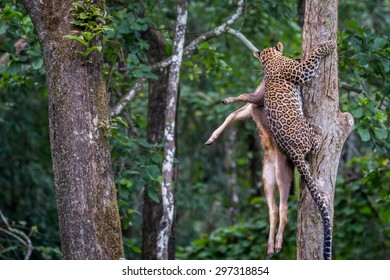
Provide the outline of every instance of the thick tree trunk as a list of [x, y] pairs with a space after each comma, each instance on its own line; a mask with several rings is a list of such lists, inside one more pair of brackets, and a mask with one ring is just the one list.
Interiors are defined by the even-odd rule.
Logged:
[[[102, 69], [103, 63], [103, 58], [101, 53], [94, 51], [90, 54], [91, 63], [86, 63], [83, 57], [77, 52], [81, 45], [77, 42], [63, 37], [72, 31], [72, 9], [71, 5], [73, 1], [67, 0], [46, 1], [44, 5], [36, 1], [25, 0], [25, 5], [34, 24], [42, 47], [47, 74], [47, 81], [49, 97], [49, 112], [50, 134], [53, 167], [55, 179], [62, 251], [65, 259], [118, 259], [124, 256], [122, 243], [121, 230], [116, 195], [116, 189], [113, 180], [108, 140], [101, 128], [108, 123], [108, 113], [105, 86]], [[101, 6], [101, 1], [96, 1]]]
[[[158, 77], [158, 80], [148, 79], [149, 88], [148, 93], [148, 112], [147, 139], [150, 144], [160, 144], [163, 142], [165, 122], [165, 114], [168, 85], [168, 67], [154, 72]], [[144, 194], [143, 214], [142, 259], [152, 260], [157, 259], [157, 240], [162, 213], [162, 203], [157, 203], [150, 198], [146, 187]], [[144, 33], [144, 39], [149, 43], [148, 56], [150, 65], [156, 63], [166, 58], [165, 51], [166, 42], [161, 32], [150, 28]], [[172, 230], [171, 235], [168, 252], [168, 259], [174, 259], [175, 253], [174, 232]]]
[[[324, 185], [320, 191], [324, 194], [330, 213], [333, 226], [333, 207], [337, 170], [343, 145], [353, 126], [353, 117], [348, 113], [341, 113], [339, 109], [338, 80], [338, 62], [337, 51], [324, 58], [315, 77], [303, 87], [302, 95], [305, 114], [309, 122], [318, 125], [322, 128], [323, 143], [319, 152], [316, 156], [309, 156], [309, 161], [314, 179], [323, 179]], [[323, 1], [317, 0], [306, 0], [303, 36], [303, 60], [318, 45], [329, 40], [337, 41], [338, 5], [338, 0]], [[323, 259], [323, 230], [322, 221], [318, 209], [305, 185], [301, 184], [298, 206], [297, 259]]]

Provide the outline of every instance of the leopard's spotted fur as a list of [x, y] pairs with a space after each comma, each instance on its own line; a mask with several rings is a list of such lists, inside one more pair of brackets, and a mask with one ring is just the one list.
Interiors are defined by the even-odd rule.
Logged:
[[327, 42], [316, 48], [309, 58], [303, 61], [298, 61], [282, 56], [283, 46], [280, 42], [276, 47], [265, 48], [262, 52], [255, 52], [255, 56], [259, 58], [265, 73], [265, 105], [267, 118], [272, 132], [280, 148], [287, 153], [299, 171], [320, 211], [324, 226], [324, 259], [331, 259], [332, 239], [332, 232], [329, 211], [326, 205], [325, 200], [319, 192], [317, 184], [311, 175], [309, 165], [305, 158], [310, 151], [316, 153], [320, 146], [322, 137], [321, 136], [320, 128], [314, 127], [305, 119], [302, 109], [300, 95], [297, 86], [306, 82], [314, 76], [321, 59], [332, 52], [336, 47], [335, 42]]

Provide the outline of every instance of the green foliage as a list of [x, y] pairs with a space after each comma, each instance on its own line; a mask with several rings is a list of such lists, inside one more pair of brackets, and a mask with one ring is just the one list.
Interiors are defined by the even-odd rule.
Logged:
[[[379, 31], [386, 25], [385, 21], [379, 25], [377, 19], [389, 14], [389, 10], [385, 8], [381, 9], [376, 8], [364, 13], [363, 18], [371, 14], [371, 24], [362, 25], [353, 17], [344, 17], [349, 19], [342, 22], [343, 29], [339, 36], [339, 74], [341, 82], [340, 99], [343, 110], [351, 112], [354, 116], [356, 129], [347, 142], [346, 148], [349, 161], [344, 166], [338, 180], [335, 202], [335, 224], [334, 235], [336, 247], [334, 248], [336, 256], [341, 259], [388, 259], [390, 255], [390, 230], [389, 226], [390, 216], [390, 206], [389, 189], [390, 183], [389, 162], [390, 146], [388, 141], [389, 129], [389, 98], [390, 84], [388, 80], [390, 73], [390, 48], [388, 34]], [[359, 4], [359, 9], [370, 4], [369, 0]], [[355, 10], [346, 9], [350, 14]], [[359, 13], [359, 22], [363, 19]]]
[[76, 51], [79, 53], [86, 59], [93, 50], [102, 51], [102, 45], [93, 45], [93, 42], [96, 37], [106, 31], [110, 29], [105, 23], [112, 18], [108, 15], [90, 0], [82, 0], [71, 3], [72, 5], [74, 20], [70, 22], [79, 29], [63, 37], [65, 37], [78, 42], [84, 46], [84, 51]]
[[[192, 242], [190, 246], [184, 247], [179, 247], [176, 254], [177, 259], [201, 260], [255, 260], [267, 258], [267, 242], [269, 226], [267, 217], [262, 213], [255, 220], [251, 219], [249, 221], [226, 227], [220, 227], [214, 231], [209, 235], [204, 234]], [[285, 245], [279, 254], [274, 255], [273, 259], [295, 259], [295, 237], [294, 232], [291, 227], [295, 224], [289, 225], [290, 229], [286, 228], [285, 234], [284, 245]]]
[[[178, 168], [175, 188], [177, 207], [176, 242], [179, 246], [177, 257], [181, 259], [259, 259], [266, 257], [266, 243], [268, 235], [268, 215], [264, 197], [258, 197], [262, 190], [253, 186], [251, 166], [255, 151], [248, 143], [254, 139], [255, 127], [251, 121], [233, 124], [237, 134], [232, 148], [225, 131], [211, 147], [202, 145], [230, 112], [238, 108], [243, 104], [221, 105], [219, 101], [228, 96], [235, 96], [255, 89], [261, 76], [260, 64], [240, 41], [230, 35], [224, 35], [201, 44], [191, 57], [184, 57], [181, 78], [181, 92], [177, 122]], [[336, 259], [389, 259], [390, 222], [389, 111], [389, 12], [385, 2], [342, 0], [340, 4], [339, 62], [340, 92], [341, 110], [352, 112], [357, 127], [346, 144], [342, 157], [336, 191], [335, 205], [334, 250]], [[6, 216], [15, 222], [14, 226], [26, 233], [31, 233], [34, 259], [61, 259], [48, 128], [47, 101], [42, 53], [30, 19], [23, 8], [9, 0], [0, 2], [0, 54], [9, 53], [10, 59], [6, 66], [0, 68], [0, 183], [2, 190], [0, 204]], [[78, 32], [67, 35], [69, 39], [77, 41], [86, 59], [95, 51], [103, 51], [107, 91], [110, 95], [110, 104], [114, 105], [132, 86], [136, 78], [143, 77], [155, 79], [149, 64], [154, 63], [148, 56], [148, 50], [153, 47], [144, 35], [149, 28], [160, 31], [166, 42], [166, 56], [171, 54], [176, 16], [175, 1], [112, 1], [107, 9], [112, 18], [90, 1], [75, 1], [73, 23]], [[157, 202], [160, 198], [159, 187], [161, 183], [162, 145], [151, 145], [146, 141], [147, 113], [147, 95], [142, 91], [130, 102], [121, 118], [102, 125], [102, 130], [110, 140], [127, 259], [139, 258], [142, 239], [142, 206], [143, 192], [146, 188], [151, 199]], [[286, 56], [299, 57], [301, 52], [301, 29], [297, 21], [297, 1], [254, 0], [248, 2], [245, 15], [233, 27], [239, 29], [260, 49], [280, 41], [284, 43]], [[203, 1], [189, 1], [189, 18], [186, 42], [190, 42], [201, 34], [221, 24], [235, 10], [236, 1], [215, 0], [207, 4]], [[290, 200], [289, 220], [284, 236], [284, 248], [276, 259], [295, 259], [296, 199], [293, 195]], [[4, 243], [1, 238], [1, 258], [20, 258], [22, 250], [13, 243]], [[232, 203], [231, 186], [227, 185], [229, 172], [234, 172], [238, 179], [237, 184], [239, 203]], [[227, 168], [228, 150], [234, 150], [237, 168], [233, 171]], [[26, 45], [18, 54], [13, 45], [24, 36], [28, 37]], [[104, 49], [100, 43], [99, 34], [103, 35]], [[231, 208], [238, 214], [233, 217]], [[120, 125], [123, 120], [128, 126]]]
[[[48, 128], [47, 96], [41, 50], [30, 19], [21, 5], [15, 5], [12, 0], [0, 2], [0, 24], [5, 32], [0, 35], [0, 57], [7, 51], [10, 55], [10, 59], [6, 66], [0, 67], [0, 183], [2, 195], [0, 197], [0, 206], [11, 225], [29, 235], [33, 245], [32, 259], [57, 259], [61, 258], [59, 251], [60, 246], [54, 186], [53, 175], [51, 164], [50, 148]], [[24, 256], [20, 252], [21, 247], [8, 237], [1, 234], [2, 258], [11, 259], [19, 259]], [[24, 36], [28, 38], [21, 51], [18, 54], [13, 46], [15, 42]], [[8, 252], [5, 256], [4, 251]]]
[[118, 124], [123, 126], [128, 127], [127, 123], [123, 121], [123, 120], [120, 116], [116, 116], [109, 119], [107, 123], [107, 121], [105, 122], [103, 121], [99, 122], [98, 127], [100, 129], [103, 131], [103, 135], [108, 138], [112, 137], [113, 135], [118, 133]]
[[387, 78], [390, 76], [390, 44], [387, 35], [374, 34], [371, 30], [364, 26], [360, 26], [357, 22], [351, 20], [346, 23], [348, 28], [340, 35], [340, 69], [343, 83], [347, 83], [346, 89], [351, 92], [343, 96], [343, 100], [348, 99], [348, 101], [341, 103], [344, 105], [344, 109], [352, 113], [356, 122], [358, 134], [364, 142], [370, 141], [378, 141], [383, 142], [388, 136], [388, 113], [384, 110], [389, 103], [389, 95], [384, 93], [390, 92], [390, 84]]
[[148, 78], [155, 79], [156, 77], [152, 72], [150, 67], [148, 64], [148, 58], [145, 51], [149, 48], [148, 42], [143, 38], [142, 33], [148, 29], [151, 22], [149, 17], [139, 15], [143, 13], [143, 6], [138, 2], [120, 1], [124, 3], [122, 5], [110, 7], [110, 13], [114, 16], [110, 25], [110, 29], [107, 33], [107, 43], [112, 51], [105, 56], [110, 55], [109, 60], [110, 62], [115, 63], [119, 60], [123, 61], [132, 77], [137, 78], [145, 76]]
[[265, 221], [261, 221], [256, 223], [250, 223], [240, 224], [232, 226], [219, 228], [208, 236], [204, 235], [194, 241], [191, 246], [184, 248], [179, 248], [177, 252], [177, 259], [189, 259], [216, 260], [220, 259], [225, 260], [240, 260], [263, 259], [266, 255], [266, 249], [264, 245], [266, 240], [263, 236], [266, 236], [266, 229], [267, 225]]
[[375, 160], [376, 157], [375, 152], [363, 157], [357, 157], [349, 163], [355, 170], [352, 178], [349, 180], [344, 179], [339, 182], [336, 190], [335, 207], [335, 217], [334, 238], [337, 245], [335, 248], [335, 254], [338, 259], [388, 259], [390, 255], [390, 199], [389, 195], [390, 191], [390, 163], [388, 159], [383, 160], [380, 162]]

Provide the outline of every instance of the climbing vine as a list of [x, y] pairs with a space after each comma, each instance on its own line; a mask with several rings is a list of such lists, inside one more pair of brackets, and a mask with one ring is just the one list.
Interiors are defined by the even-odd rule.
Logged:
[[96, 50], [100, 52], [102, 49], [102, 45], [98, 45], [94, 44], [93, 40], [99, 35], [110, 29], [106, 24], [112, 17], [110, 16], [103, 10], [93, 3], [93, 0], [83, 0], [79, 1], [75, 1], [72, 5], [74, 20], [70, 22], [79, 29], [73, 31], [69, 34], [64, 37], [74, 40], [78, 42], [84, 46], [84, 51], [76, 51], [79, 53], [86, 59], [92, 51]]

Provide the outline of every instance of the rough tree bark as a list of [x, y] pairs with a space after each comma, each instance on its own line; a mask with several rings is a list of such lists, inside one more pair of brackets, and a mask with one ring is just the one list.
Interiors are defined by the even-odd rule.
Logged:
[[[305, 114], [309, 122], [319, 125], [322, 129], [323, 142], [320, 152], [315, 156], [309, 156], [309, 161], [314, 179], [323, 179], [324, 185], [321, 190], [327, 202], [333, 226], [333, 207], [337, 170], [343, 145], [353, 126], [353, 117], [348, 113], [341, 113], [339, 109], [338, 80], [338, 62], [337, 51], [324, 58], [314, 78], [302, 87], [302, 96]], [[323, 1], [317, 0], [306, 0], [303, 36], [303, 60], [318, 45], [329, 40], [337, 41], [338, 7], [338, 0]], [[319, 212], [306, 186], [301, 184], [298, 206], [297, 259], [323, 259], [323, 227]]]
[[[66, 0], [41, 1], [25, 0], [23, 1], [33, 22], [40, 41], [47, 73], [47, 82], [49, 98], [49, 107], [50, 139], [55, 180], [60, 233], [62, 252], [65, 259], [118, 259], [124, 256], [122, 242], [120, 220], [117, 206], [116, 191], [112, 174], [108, 141], [100, 127], [108, 122], [108, 111], [105, 86], [102, 69], [103, 65], [103, 58], [101, 52], [93, 51], [90, 55], [91, 63], [85, 63], [84, 59], [77, 51], [81, 45], [73, 40], [63, 38], [72, 31], [72, 0]], [[94, 1], [101, 7], [102, 1]], [[97, 40], [101, 45], [101, 37]]]
[[184, 50], [184, 46], [187, 18], [187, 4], [185, 0], [177, 0], [177, 9], [178, 13], [177, 18], [173, 48], [172, 64], [169, 73], [169, 79], [167, 95], [167, 103], [165, 119], [164, 140], [165, 138], [164, 149], [164, 160], [162, 170], [162, 180], [161, 191], [163, 211], [162, 217], [160, 222], [160, 226], [157, 243], [157, 259], [168, 259], [168, 251], [169, 237], [171, 233], [175, 208], [174, 205], [174, 199], [172, 187], [174, 172], [174, 158], [176, 149], [175, 142], [175, 124], [179, 82], [181, 64]]

